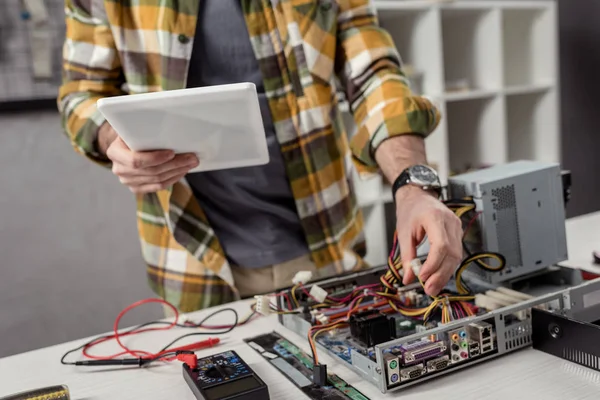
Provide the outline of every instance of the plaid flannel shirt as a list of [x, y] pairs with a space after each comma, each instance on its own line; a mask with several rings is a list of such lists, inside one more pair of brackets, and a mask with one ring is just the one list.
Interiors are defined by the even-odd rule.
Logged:
[[[354, 164], [360, 173], [376, 172], [377, 167], [373, 154], [380, 142], [395, 135], [409, 134], [428, 135], [441, 119], [438, 110], [426, 99], [412, 94], [402, 70], [400, 57], [389, 34], [379, 27], [375, 10], [368, 0], [241, 0], [250, 39], [262, 73], [279, 143], [312, 259], [323, 276], [342, 272], [362, 265], [359, 249], [364, 249], [362, 217], [351, 189], [350, 171]], [[111, 165], [95, 148], [97, 132], [104, 119], [95, 106], [98, 99], [110, 96], [185, 88], [199, 8], [199, 0], [66, 0], [66, 40], [64, 46], [64, 78], [58, 101], [66, 133], [77, 151], [105, 166]], [[217, 238], [184, 179], [166, 190], [138, 196], [137, 209], [139, 235], [150, 284], [156, 293], [185, 311], [217, 305], [238, 298], [230, 267]], [[337, 106], [336, 85], [344, 90], [358, 128], [351, 140], [347, 138]]]

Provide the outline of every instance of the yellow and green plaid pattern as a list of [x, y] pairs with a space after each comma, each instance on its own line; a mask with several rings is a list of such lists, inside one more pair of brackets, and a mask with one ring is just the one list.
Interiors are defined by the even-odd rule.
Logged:
[[[409, 134], [428, 135], [441, 119], [438, 110], [425, 98], [412, 95], [402, 71], [400, 58], [389, 35], [378, 26], [375, 10], [368, 0], [241, 0], [252, 45], [261, 69], [276, 131], [299, 214], [313, 260], [323, 276], [341, 272], [362, 265], [360, 256], [363, 252], [362, 217], [352, 192], [349, 176], [352, 160], [361, 173], [373, 172], [377, 167], [372, 153], [382, 141], [395, 135]], [[108, 96], [185, 88], [199, 6], [199, 0], [66, 0], [67, 37], [64, 47], [64, 81], [58, 100], [66, 132], [76, 150], [102, 165], [111, 165], [96, 151], [95, 142], [98, 128], [105, 121], [95, 107], [96, 100]], [[230, 267], [217, 238], [186, 182], [182, 181], [163, 191], [138, 197], [138, 225], [141, 244], [151, 286], [159, 295], [185, 311], [208, 307], [238, 298]], [[349, 144], [337, 107], [336, 86], [344, 90], [359, 129]]]

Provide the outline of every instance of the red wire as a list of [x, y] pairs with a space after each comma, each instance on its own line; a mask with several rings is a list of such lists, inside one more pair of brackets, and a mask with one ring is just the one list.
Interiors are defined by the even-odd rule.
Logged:
[[463, 237], [466, 237], [467, 234], [474, 223], [481, 213], [481, 211], [477, 212], [475, 214], [468, 223], [465, 229]]
[[[133, 303], [120, 312], [115, 321], [113, 327], [114, 334], [97, 340], [85, 346], [82, 351], [83, 355], [88, 358], [98, 360], [105, 360], [112, 359], [126, 355], [130, 355], [136, 358], [154, 358], [165, 352], [155, 354], [140, 350], [131, 350], [120, 341], [123, 337], [151, 331], [158, 331], [169, 330], [176, 326], [179, 315], [178, 310], [171, 304], [161, 299], [150, 298]], [[174, 314], [174, 319], [172, 323], [167, 326], [142, 329], [130, 332], [122, 333], [118, 331], [119, 324], [124, 315], [133, 309], [148, 303], [159, 303], [170, 307]], [[107, 356], [95, 356], [87, 352], [90, 348], [99, 344], [114, 339], [117, 343], [124, 351], [122, 352]], [[176, 351], [178, 349], [169, 349], [168, 352]]]
[[137, 354], [144, 354], [150, 357], [156, 357], [157, 355], [138, 350], [131, 350], [121, 342], [121, 335], [118, 331], [120, 322], [124, 315], [131, 310], [145, 304], [152, 303], [159, 303], [170, 307], [174, 314], [174, 318], [172, 323], [165, 327], [153, 328], [149, 328], [136, 332], [138, 333], [150, 331], [162, 331], [171, 329], [177, 325], [179, 313], [176, 307], [169, 303], [161, 299], [150, 298], [148, 299], [141, 300], [130, 305], [120, 312], [115, 321], [113, 326], [114, 338], [118, 345], [128, 354], [134, 357], [141, 357]]
[[288, 310], [293, 310], [293, 309], [292, 305], [291, 300], [288, 294], [284, 292], [276, 294], [274, 294], [273, 297], [282, 297], [282, 296], [286, 299], [288, 306]]
[[[89, 343], [83, 347], [82, 352], [83, 356], [89, 359], [98, 360], [109, 360], [128, 355], [138, 358], [152, 359], [159, 357], [164, 354], [175, 352], [181, 350], [188, 350], [195, 344], [190, 344], [178, 347], [168, 349], [158, 353], [152, 353], [141, 350], [133, 350], [128, 347], [122, 342], [122, 338], [129, 336], [152, 331], [162, 331], [169, 330], [177, 326], [179, 315], [177, 308], [168, 302], [161, 299], [150, 298], [138, 301], [128, 306], [119, 313], [114, 322], [113, 327], [113, 334], [100, 338]], [[173, 311], [174, 315], [173, 322], [167, 326], [148, 328], [120, 333], [119, 326], [121, 320], [131, 310], [145, 304], [156, 303], [165, 305]], [[90, 349], [95, 346], [114, 339], [123, 351], [118, 353], [107, 356], [97, 356], [89, 353]], [[231, 329], [233, 325], [206, 325], [198, 326], [186, 320], [185, 325], [211, 330]], [[243, 321], [236, 324], [238, 326], [244, 325], [258, 316], [255, 314]], [[175, 357], [163, 358], [167, 361], [175, 359]], [[288, 296], [287, 297], [290, 307], [291, 303]]]

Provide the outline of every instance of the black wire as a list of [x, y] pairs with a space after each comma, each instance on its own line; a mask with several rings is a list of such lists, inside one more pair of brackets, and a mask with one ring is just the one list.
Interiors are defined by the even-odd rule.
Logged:
[[228, 333], [232, 331], [238, 325], [239, 317], [237, 311], [232, 308], [223, 308], [212, 313], [207, 316], [198, 323], [186, 325], [186, 327], [193, 328], [202, 328], [202, 326], [206, 321], [223, 312], [229, 311], [233, 313], [235, 317], [234, 323], [230, 325], [230, 327], [218, 332], [211, 331], [205, 332], [197, 332], [184, 335], [180, 336], [164, 347], [158, 352], [162, 352], [166, 350], [182, 339], [193, 336], [208, 335], [219, 335]]
[[[184, 335], [176, 339], [168, 345], [158, 352], [164, 351], [183, 338], [194, 335], [219, 335], [227, 333], [231, 331], [238, 326], [239, 317], [237, 312], [232, 308], [225, 308], [216, 311], [210, 314], [196, 324], [181, 324], [177, 323], [173, 326], [184, 328], [201, 328], [204, 323], [215, 316], [226, 311], [230, 311], [234, 313], [235, 319], [234, 323], [228, 328], [222, 331], [217, 331], [199, 332], [192, 334]], [[71, 354], [82, 349], [91, 344], [97, 341], [111, 337], [114, 334], [110, 334], [106, 335], [103, 335], [89, 341], [76, 348], [70, 350], [63, 354], [60, 361], [62, 365], [76, 365], [76, 362], [66, 362], [65, 359]], [[148, 326], [155, 325], [173, 325], [171, 322], [165, 321], [152, 321], [141, 324], [122, 332], [122, 334], [126, 334], [133, 333]], [[153, 359], [148, 361], [150, 362], [157, 361]], [[163, 358], [162, 354], [159, 358]]]
[[[78, 347], [68, 351], [61, 356], [61, 364], [66, 365], [75, 365], [75, 362], [68, 362], [64, 361], [67, 356], [77, 351], [81, 350], [85, 347], [97, 341], [111, 337], [114, 334], [109, 334], [107, 335], [103, 335], [89, 341]], [[132, 333], [145, 327], [158, 324], [162, 324], [171, 325], [171, 323], [164, 321], [150, 321], [152, 322], [147, 322], [136, 326], [128, 330], [123, 332], [123, 334]], [[175, 326], [185, 327], [185, 325], [177, 324]]]

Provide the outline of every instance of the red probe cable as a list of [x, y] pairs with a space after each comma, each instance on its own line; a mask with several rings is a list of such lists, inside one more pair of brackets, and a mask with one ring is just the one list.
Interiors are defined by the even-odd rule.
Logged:
[[[151, 331], [160, 331], [169, 330], [175, 327], [179, 318], [179, 312], [173, 305], [161, 299], [150, 298], [133, 303], [121, 311], [116, 318], [113, 327], [113, 334], [93, 341], [84, 346], [82, 350], [83, 355], [87, 358], [98, 361], [105, 361], [114, 360], [125, 355], [129, 355], [135, 358], [141, 365], [144, 361], [153, 360], [159, 358], [163, 355], [180, 352], [188, 352], [214, 346], [221, 342], [219, 338], [213, 338], [169, 349], [156, 353], [152, 353], [141, 350], [132, 350], [123, 343], [121, 338]], [[170, 307], [174, 314], [174, 318], [173, 322], [166, 326], [162, 327], [146, 328], [129, 332], [119, 333], [119, 324], [123, 317], [131, 310], [145, 304], [158, 303]], [[107, 356], [96, 356], [89, 353], [89, 348], [114, 339], [123, 351], [118, 353]], [[177, 359], [184, 362], [192, 367], [196, 355], [185, 353], [163, 359], [166, 361], [171, 361]], [[202, 326], [202, 328], [213, 329], [225, 329], [232, 326]], [[94, 363], [86, 362], [81, 365], [94, 365]], [[107, 365], [109, 364], [98, 363], [98, 365]]]

